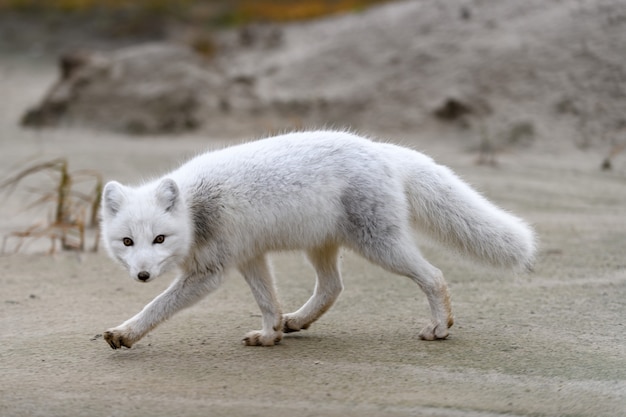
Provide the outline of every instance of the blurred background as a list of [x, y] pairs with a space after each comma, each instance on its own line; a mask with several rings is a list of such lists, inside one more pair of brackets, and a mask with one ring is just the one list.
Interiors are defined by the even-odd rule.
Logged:
[[[88, 204], [97, 204], [98, 186], [106, 178], [135, 181], [138, 175], [158, 175], [194, 153], [238, 141], [296, 129], [323, 128], [347, 129], [413, 146], [439, 157], [457, 152], [478, 166], [494, 167], [526, 157], [545, 168], [561, 161], [565, 170], [583, 160], [592, 169], [623, 177], [626, 170], [626, 13], [623, 0], [524, 0], [379, 1], [365, 0], [269, 0], [265, 1], [167, 0], [0, 0], [0, 174], [9, 182], [34, 162], [46, 172], [52, 167], [54, 179], [43, 193], [62, 207], [58, 200], [65, 169], [94, 170], [100, 180], [86, 191]], [[23, 204], [15, 217], [0, 223], [0, 230], [12, 230]], [[84, 224], [97, 222], [93, 213], [79, 216]], [[57, 211], [52, 217], [56, 224], [65, 216]], [[32, 220], [24, 213], [24, 225]]]
[[258, 22], [280, 22], [301, 21], [338, 13], [355, 12], [375, 4], [385, 3], [380, 0], [304, 0], [300, 1], [280, 0], [261, 1], [245, 0], [226, 1], [222, 0], [12, 0], [1, 0], [0, 5], [2, 16], [2, 42], [4, 47], [10, 50], [25, 46], [35, 49], [64, 49], [70, 47], [110, 46], [148, 40], [167, 40], [179, 30], [194, 30], [200, 33]]
[[58, 73], [19, 112], [19, 124], [29, 127], [79, 126], [131, 134], [170, 134], [201, 130], [239, 135], [323, 125], [389, 133], [419, 131], [439, 136], [464, 137], [464, 145], [487, 152], [541, 145], [561, 146], [562, 142], [579, 148], [602, 147], [608, 157], [622, 151], [626, 126], [626, 9], [620, 0], [564, 0], [559, 2], [498, 0], [410, 1], [324, 0], [285, 1], [124, 0], [0, 0], [0, 69], [6, 79], [10, 65], [56, 65]]
[[[289, 0], [0, 0], [0, 369], [0, 415], [146, 415], [155, 416], [222, 415], [435, 416], [518, 415], [624, 416], [624, 382], [626, 273], [626, 7], [625, 0], [417, 0], [409, 1]], [[240, 277], [227, 281], [218, 295], [188, 310], [131, 350], [111, 353], [99, 332], [126, 318], [167, 285], [167, 278], [140, 289], [98, 248], [98, 207], [103, 183], [110, 179], [133, 185], [164, 174], [200, 152], [292, 129], [341, 128], [422, 151], [454, 170], [493, 201], [527, 220], [538, 231], [540, 249], [534, 274], [515, 276], [467, 263], [426, 239], [419, 239], [420, 250], [448, 276], [457, 318], [451, 339], [442, 344], [418, 343], [416, 331], [426, 319], [426, 301], [410, 281], [394, 278], [346, 251], [343, 261], [347, 288], [341, 302], [307, 333], [284, 339], [283, 348], [247, 350], [237, 343], [244, 331], [258, 325], [258, 308]], [[286, 309], [302, 305], [313, 289], [312, 273], [299, 256], [279, 255], [274, 263]]]

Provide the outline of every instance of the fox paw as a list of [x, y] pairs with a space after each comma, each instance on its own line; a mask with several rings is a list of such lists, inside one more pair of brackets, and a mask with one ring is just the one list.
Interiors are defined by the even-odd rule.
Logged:
[[108, 330], [103, 333], [103, 337], [106, 342], [114, 349], [118, 349], [122, 347], [130, 348], [135, 341], [129, 336], [128, 331], [121, 330], [117, 328], [113, 328]]
[[441, 324], [432, 323], [423, 328], [419, 334], [420, 339], [429, 341], [446, 339], [449, 335], [448, 326]]
[[288, 333], [297, 332], [301, 330], [306, 330], [311, 325], [309, 324], [302, 325], [298, 323], [299, 320], [295, 317], [290, 316], [288, 313], [283, 316], [283, 332]]
[[270, 334], [265, 334], [261, 331], [252, 331], [247, 333], [242, 341], [244, 345], [249, 346], [273, 346], [281, 341], [283, 334], [281, 331], [276, 331]]

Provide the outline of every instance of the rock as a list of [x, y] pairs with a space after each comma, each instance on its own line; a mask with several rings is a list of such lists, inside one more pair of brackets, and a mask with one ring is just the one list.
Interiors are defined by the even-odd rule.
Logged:
[[214, 91], [218, 82], [203, 68], [204, 62], [200, 57], [185, 47], [166, 44], [152, 44], [143, 46], [124, 48], [109, 54], [84, 52], [66, 54], [60, 58], [60, 78], [51, 88], [39, 105], [27, 111], [22, 120], [25, 126], [39, 127], [65, 125], [83, 125], [133, 133], [149, 133], [178, 132], [193, 129], [202, 123], [200, 112], [206, 97]]

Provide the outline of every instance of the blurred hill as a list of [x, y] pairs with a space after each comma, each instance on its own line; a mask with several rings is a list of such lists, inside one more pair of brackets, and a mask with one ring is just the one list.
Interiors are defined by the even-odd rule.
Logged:
[[501, 0], [457, 0], [445, 2], [420, 1], [394, 2], [355, 13], [296, 23], [247, 24], [214, 32], [204, 40], [122, 48], [106, 53], [92, 52], [68, 58], [69, 68], [39, 106], [25, 116], [25, 123], [39, 126], [75, 123], [138, 133], [178, 131], [197, 128], [216, 129], [272, 130], [327, 125], [389, 132], [417, 129], [451, 129], [461, 135], [480, 138], [473, 143], [490, 149], [564, 141], [579, 146], [621, 146], [626, 132], [626, 11], [621, 0], [562, 0], [557, 2]]

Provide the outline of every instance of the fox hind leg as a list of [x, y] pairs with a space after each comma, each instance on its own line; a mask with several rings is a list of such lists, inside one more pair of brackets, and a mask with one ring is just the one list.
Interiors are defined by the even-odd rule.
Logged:
[[274, 281], [269, 265], [265, 256], [261, 256], [240, 265], [239, 269], [250, 287], [262, 314], [262, 329], [258, 331], [251, 331], [246, 334], [242, 342], [248, 346], [272, 346], [281, 341], [283, 335], [282, 328], [282, 316], [279, 302], [276, 293]]
[[406, 276], [418, 284], [427, 297], [432, 316], [430, 323], [420, 331], [419, 337], [424, 340], [434, 340], [447, 338], [449, 334], [448, 330], [454, 323], [448, 286], [441, 271], [425, 260], [409, 236], [399, 236], [401, 237], [378, 244], [369, 245], [365, 248], [361, 247], [361, 253], [368, 259], [393, 273]]
[[316, 283], [313, 295], [310, 298], [301, 308], [294, 312], [283, 316], [284, 321], [283, 330], [286, 333], [299, 331], [307, 328], [324, 314], [334, 303], [339, 296], [343, 289], [342, 279], [339, 270], [338, 262], [339, 246], [332, 244], [310, 250], [306, 253], [309, 259], [316, 271]]

